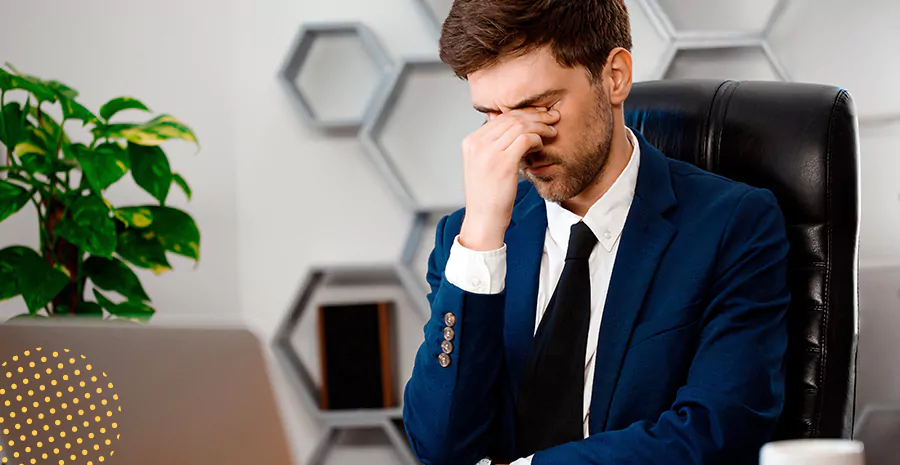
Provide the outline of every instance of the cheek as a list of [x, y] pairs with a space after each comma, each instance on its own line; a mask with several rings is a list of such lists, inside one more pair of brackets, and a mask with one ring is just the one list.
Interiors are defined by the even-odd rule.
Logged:
[[549, 141], [545, 141], [545, 145], [556, 147], [562, 150], [573, 147], [582, 139], [585, 131], [584, 120], [570, 115], [564, 115], [558, 123], [554, 125], [558, 132], [558, 136]]

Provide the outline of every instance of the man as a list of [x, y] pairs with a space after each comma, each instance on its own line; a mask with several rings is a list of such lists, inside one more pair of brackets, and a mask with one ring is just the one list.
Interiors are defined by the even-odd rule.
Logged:
[[789, 300], [786, 278], [787, 242], [783, 218], [772, 194], [667, 158], [624, 124], [623, 106], [632, 86], [631, 38], [627, 10], [621, 0], [455, 0], [439, 41], [442, 59], [469, 82], [474, 107], [487, 115], [487, 122], [463, 142], [466, 208], [440, 221], [428, 273], [432, 314], [405, 394], [404, 419], [413, 450], [422, 463], [436, 465], [484, 462], [524, 464], [751, 464], [773, 432], [784, 402], [783, 360], [787, 342], [785, 315]]

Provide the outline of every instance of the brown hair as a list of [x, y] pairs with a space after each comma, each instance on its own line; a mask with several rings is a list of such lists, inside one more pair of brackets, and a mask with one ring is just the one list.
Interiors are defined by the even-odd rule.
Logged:
[[476, 71], [493, 66], [504, 57], [521, 55], [548, 45], [560, 65], [573, 68], [579, 65], [586, 67], [594, 79], [599, 77], [610, 53], [614, 48], [621, 47], [631, 51], [632, 43], [628, 13], [623, 0], [454, 0], [448, 17], [444, 23], [439, 46], [441, 60], [450, 66], [458, 77], [464, 78]]

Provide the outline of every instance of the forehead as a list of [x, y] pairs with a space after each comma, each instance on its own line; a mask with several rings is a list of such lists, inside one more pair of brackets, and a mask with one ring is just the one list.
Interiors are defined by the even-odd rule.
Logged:
[[526, 98], [554, 89], [560, 89], [570, 92], [589, 87], [590, 82], [587, 70], [581, 67], [569, 68], [560, 65], [548, 49], [543, 47], [523, 55], [507, 58], [491, 67], [474, 72], [468, 76], [472, 102], [474, 105], [489, 108], [508, 107]]

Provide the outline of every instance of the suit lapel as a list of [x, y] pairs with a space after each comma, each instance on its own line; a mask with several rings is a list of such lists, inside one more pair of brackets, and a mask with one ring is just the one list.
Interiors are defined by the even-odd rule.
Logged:
[[607, 422], [613, 394], [621, 372], [627, 346], [646, 294], [651, 284], [661, 259], [678, 230], [662, 214], [676, 204], [667, 161], [664, 155], [650, 145], [640, 134], [636, 133], [640, 143], [641, 153], [640, 165], [634, 200], [630, 209], [622, 235], [610, 282], [602, 319], [596, 355], [596, 364], [591, 404], [590, 427], [591, 434], [603, 431]]
[[534, 333], [540, 268], [547, 225], [546, 208], [543, 200], [532, 186], [528, 186], [528, 191], [514, 211], [512, 220], [506, 234], [507, 258], [507, 290], [505, 314], [504, 335], [507, 348], [506, 359], [513, 394], [517, 396]]

